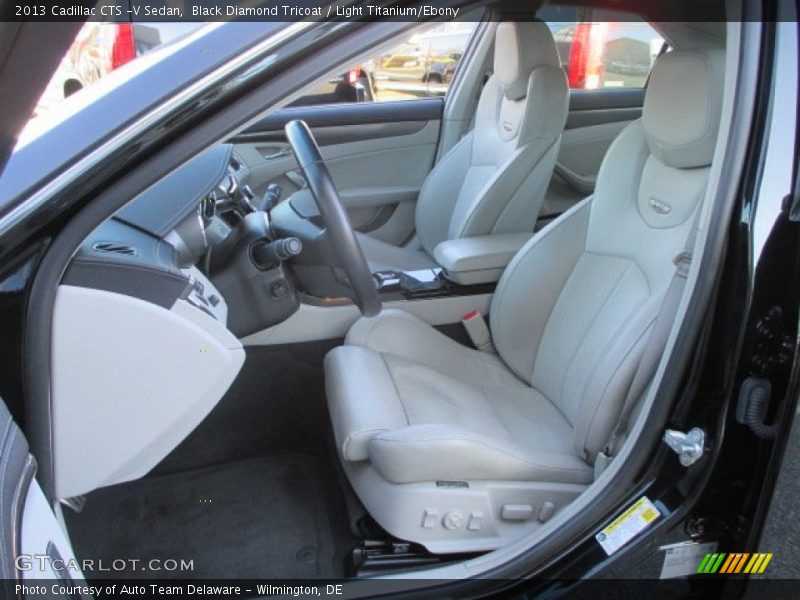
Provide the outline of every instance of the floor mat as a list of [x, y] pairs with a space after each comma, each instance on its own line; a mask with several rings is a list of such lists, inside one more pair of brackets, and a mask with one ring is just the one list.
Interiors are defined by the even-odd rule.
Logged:
[[[84, 509], [79, 515], [65, 508], [68, 527], [78, 558], [101, 560], [108, 566], [114, 559], [141, 559], [139, 568], [96, 574], [101, 577], [149, 578], [154, 577], [177, 578], [335, 578], [343, 574], [324, 500], [323, 475], [313, 457], [303, 455], [272, 456], [144, 479], [99, 490], [89, 495]], [[193, 560], [192, 571], [141, 571], [150, 559]]]

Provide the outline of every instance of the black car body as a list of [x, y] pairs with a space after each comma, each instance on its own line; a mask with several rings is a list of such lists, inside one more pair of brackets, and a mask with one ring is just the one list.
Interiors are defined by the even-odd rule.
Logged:
[[[768, 141], [775, 133], [774, 110], [798, 110], [798, 95], [777, 97], [778, 65], [797, 55], [797, 47], [778, 46], [782, 14], [769, 13], [774, 7], [753, 3], [756, 13], [741, 22], [740, 104], [734, 108], [731, 158], [725, 165], [730, 202], [716, 213], [702, 260], [713, 276], [701, 280], [665, 371], [669, 373], [627, 467], [573, 520], [546, 541], [476, 579], [435, 583], [450, 594], [491, 595], [514, 591], [527, 596], [605, 593], [605, 584], [587, 579], [646, 579], [626, 582], [620, 593], [661, 597], [740, 596], [761, 584], [743, 576], [721, 577], [702, 574], [655, 584], [668, 550], [681, 543], [713, 544], [714, 553], [773, 553], [773, 567], [790, 578], [797, 568], [783, 561], [792, 553], [781, 534], [798, 527], [770, 511], [770, 506], [796, 494], [796, 482], [780, 479], [799, 437], [791, 434], [799, 389], [798, 328], [800, 265], [797, 154], [778, 156], [779, 164], [767, 162]], [[47, 417], [33, 407], [49, 394], [48, 352], [55, 287], [78, 241], [102, 215], [110, 214], [109, 204], [153, 184], [209, 141], [220, 141], [232, 129], [248, 124], [250, 134], [259, 130], [253, 116], [325, 72], [325, 62], [347, 35], [362, 43], [387, 38], [390, 25], [237, 23], [222, 25], [188, 41], [39, 136], [14, 150], [3, 169], [0, 191], [0, 395], [29, 441], [40, 466], [37, 478], [46, 495], [53, 491], [51, 443], [40, 436]], [[606, 556], [594, 535], [643, 495], [658, 505], [664, 518], [618, 553]], [[695, 427], [705, 431], [700, 460], [687, 469], [662, 439], [664, 427], [685, 432]], [[313, 126], [331, 125], [344, 109], [304, 106], [302, 102], [267, 116], [281, 122], [300, 115]], [[795, 183], [776, 212], [769, 212], [762, 185], [775, 168], [793, 171]], [[372, 93], [371, 77], [366, 71], [330, 80], [333, 96], [345, 95], [348, 102], [360, 100], [355, 83]], [[768, 381], [770, 392], [759, 412], [747, 416], [739, 406], [743, 387]], [[372, 103], [347, 117], [355, 125], [374, 124], [388, 108]], [[432, 64], [427, 80], [436, 72], [447, 82], [456, 68], [449, 63]], [[754, 223], [769, 220], [765, 242], [756, 248]], [[785, 597], [799, 591], [790, 581], [774, 591]], [[24, 116], [4, 127], [5, 139]], [[440, 100], [427, 99], [426, 111]], [[26, 104], [36, 103], [33, 89]], [[388, 559], [389, 571], [399, 566]]]

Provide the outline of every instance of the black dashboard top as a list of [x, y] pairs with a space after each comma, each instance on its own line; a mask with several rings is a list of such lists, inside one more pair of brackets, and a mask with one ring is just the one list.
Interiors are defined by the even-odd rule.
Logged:
[[166, 308], [170, 307], [189, 285], [189, 279], [175, 264], [173, 247], [162, 239], [150, 235], [113, 217], [101, 225], [86, 239], [71, 262], [62, 280], [62, 284], [91, 288], [132, 296]]
[[102, 290], [128, 295], [168, 308], [183, 294], [191, 283], [188, 276], [180, 269], [174, 246], [164, 238], [179, 225], [199, 209], [203, 200], [228, 177], [231, 166], [232, 145], [222, 144], [202, 153], [149, 188], [114, 216], [96, 228], [84, 242], [72, 260], [62, 280], [63, 284]]
[[116, 218], [158, 238], [163, 238], [194, 211], [196, 211], [201, 202], [220, 182], [225, 176], [231, 162], [232, 144], [220, 144], [200, 154], [156, 183], [116, 214]]

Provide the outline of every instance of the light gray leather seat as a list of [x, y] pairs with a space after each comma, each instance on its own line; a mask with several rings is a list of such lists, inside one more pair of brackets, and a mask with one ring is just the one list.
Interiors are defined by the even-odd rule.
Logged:
[[532, 232], [555, 162], [567, 113], [568, 87], [552, 35], [545, 23], [500, 23], [497, 28], [495, 45], [494, 74], [484, 86], [477, 109], [474, 128], [440, 160], [428, 176], [418, 198], [415, 219], [419, 249], [393, 246], [366, 235], [358, 236], [363, 250], [374, 271], [387, 269], [412, 270], [434, 266], [433, 252], [436, 245], [445, 240], [498, 233]]
[[411, 315], [394, 309], [354, 323], [343, 346], [330, 351], [325, 363], [327, 395], [340, 458], [355, 489], [370, 514], [393, 535], [423, 544], [435, 553], [492, 549], [535, 527], [593, 482], [593, 462], [608, 440], [675, 269], [674, 258], [683, 250], [704, 197], [719, 124], [723, 83], [724, 50], [715, 49], [678, 50], [659, 57], [651, 75], [642, 118], [627, 127], [613, 143], [601, 167], [594, 196], [583, 201], [533, 237], [513, 259], [501, 278], [491, 305], [492, 334], [497, 356], [463, 347]]

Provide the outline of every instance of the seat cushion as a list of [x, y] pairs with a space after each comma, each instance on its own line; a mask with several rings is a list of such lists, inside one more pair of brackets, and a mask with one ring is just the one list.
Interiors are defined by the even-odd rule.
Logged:
[[332, 351], [326, 358], [326, 387], [337, 443], [341, 456], [348, 461], [369, 460], [387, 480], [398, 483], [443, 480], [530, 480], [588, 484], [592, 479], [592, 468], [572, 452], [572, 429], [565, 418], [547, 398], [515, 377], [496, 356], [463, 347], [415, 317], [402, 311], [388, 310], [376, 318], [359, 320], [348, 337], [348, 344]]
[[373, 273], [374, 272], [386, 270], [409, 271], [435, 267], [436, 263], [428, 254], [422, 251], [402, 247], [394, 246], [368, 235], [357, 233], [357, 239]]

